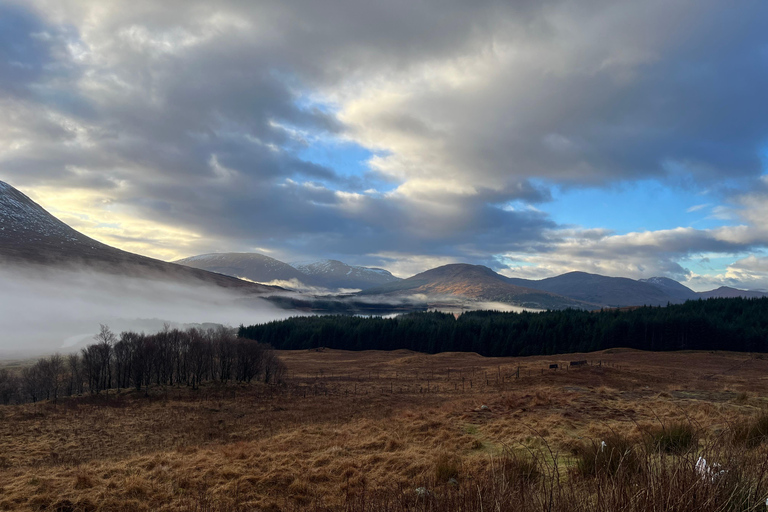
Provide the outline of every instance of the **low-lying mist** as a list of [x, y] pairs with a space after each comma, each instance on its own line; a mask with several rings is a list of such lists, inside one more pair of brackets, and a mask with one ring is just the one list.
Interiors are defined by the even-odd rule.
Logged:
[[38, 267], [5, 267], [0, 270], [0, 358], [15, 358], [76, 350], [85, 343], [89, 343], [101, 324], [107, 324], [116, 332], [128, 329], [150, 333], [161, 329], [166, 322], [173, 325], [213, 323], [234, 326], [264, 322], [296, 315], [297, 311], [286, 311], [255, 297], [243, 302], [243, 293], [212, 286], [193, 286], [170, 282], [79, 271], [50, 270]]
[[415, 295], [394, 297], [345, 295], [327, 296], [324, 290], [288, 291], [271, 295], [268, 300], [259, 296], [213, 286], [200, 286], [84, 271], [11, 266], [0, 269], [0, 359], [14, 359], [77, 350], [90, 342], [102, 323], [108, 325], [116, 333], [129, 330], [151, 334], [161, 330], [167, 322], [173, 327], [218, 324], [229, 326], [252, 325], [303, 314], [332, 314], [393, 315], [413, 311], [437, 310], [459, 314], [467, 310], [488, 309], [500, 311], [519, 311], [524, 309], [506, 304], [472, 301], [450, 296], [440, 298]]
[[307, 285], [295, 278], [287, 280], [274, 280], [266, 282], [259, 282], [241, 277], [237, 278], [270, 286], [276, 286], [301, 293], [311, 294], [317, 296], [326, 296], [348, 294], [353, 294], [360, 291], [360, 289], [352, 288], [329, 288]]

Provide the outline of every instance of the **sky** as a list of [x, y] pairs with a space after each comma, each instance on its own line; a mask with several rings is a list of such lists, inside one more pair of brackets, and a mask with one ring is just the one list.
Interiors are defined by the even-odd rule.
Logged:
[[75, 229], [116, 247], [169, 261], [205, 252], [258, 252], [286, 261], [332, 258], [355, 264], [384, 267], [402, 278], [447, 262], [484, 264], [508, 276], [538, 279], [576, 270], [635, 278], [667, 276], [699, 291], [723, 285], [768, 290], [768, 30], [768, 4], [762, 0], [582, 1], [550, 0], [288, 1], [0, 0], [0, 179], [14, 185]]

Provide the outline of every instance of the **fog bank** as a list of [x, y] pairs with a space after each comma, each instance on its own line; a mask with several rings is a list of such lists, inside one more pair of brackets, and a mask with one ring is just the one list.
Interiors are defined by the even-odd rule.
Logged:
[[51, 270], [38, 267], [22, 267], [4, 266], [0, 271], [0, 358], [24, 357], [49, 353], [75, 350], [99, 331], [99, 324], [108, 324], [115, 332], [130, 329], [149, 333], [161, 329], [165, 322], [173, 324], [196, 324], [211, 323], [235, 326], [242, 324], [248, 325], [297, 315], [295, 311], [282, 310], [259, 298], [242, 301], [243, 293], [212, 286], [191, 286], [182, 284], [80, 271]]

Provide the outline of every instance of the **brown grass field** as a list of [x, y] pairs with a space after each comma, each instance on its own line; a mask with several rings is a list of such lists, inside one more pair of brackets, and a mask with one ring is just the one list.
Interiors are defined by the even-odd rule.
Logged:
[[[616, 349], [596, 353], [522, 358], [488, 358], [466, 353], [427, 355], [400, 350], [392, 352], [296, 351], [278, 353], [289, 369], [285, 386], [208, 385], [197, 391], [182, 387], [157, 388], [148, 395], [129, 391], [24, 405], [0, 406], [0, 510], [115, 511], [336, 510], [476, 510], [470, 506], [446, 505], [447, 500], [470, 500], [469, 493], [489, 492], [487, 476], [497, 468], [526, 458], [544, 464], [533, 473], [547, 473], [558, 460], [557, 481], [573, 482], [579, 447], [618, 435], [635, 440], [679, 422], [692, 426], [703, 447], [765, 412], [768, 401], [768, 359], [756, 354], [688, 352], [656, 353]], [[766, 460], [763, 444], [750, 450], [749, 460]], [[698, 510], [766, 510], [758, 507], [726, 508], [716, 504]], [[566, 369], [569, 361], [588, 360], [591, 365]], [[441, 507], [427, 503], [432, 495], [444, 497]], [[593, 509], [611, 509], [596, 499]], [[670, 505], [655, 510], [689, 510]]]

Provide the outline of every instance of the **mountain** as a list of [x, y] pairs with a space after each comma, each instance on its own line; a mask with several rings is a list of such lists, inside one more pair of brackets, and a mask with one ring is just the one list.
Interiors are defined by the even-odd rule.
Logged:
[[8, 184], [0, 181], [0, 259], [5, 264], [39, 265], [49, 268], [65, 268], [117, 275], [191, 284], [214, 285], [227, 288], [236, 288], [255, 293], [276, 291], [280, 288], [258, 285], [223, 275], [165, 262], [120, 250], [94, 240], [73, 229], [53, 216], [27, 196]]
[[752, 298], [757, 298], [768, 297], [768, 293], [757, 291], [741, 290], [724, 286], [714, 290], [703, 292], [699, 292], [698, 296], [704, 299], [713, 298], [733, 298], [737, 297]]
[[349, 265], [337, 260], [325, 260], [307, 264], [296, 263], [292, 264], [297, 270], [308, 276], [312, 277], [313, 281], [328, 288], [346, 289], [358, 289], [362, 290], [402, 280], [383, 269]]
[[307, 285], [315, 285], [306, 275], [293, 267], [281, 261], [259, 253], [209, 253], [186, 258], [173, 262], [178, 264], [249, 280], [261, 283], [265, 283], [277, 280], [282, 281], [298, 280]]
[[510, 278], [511, 283], [568, 297], [577, 300], [609, 307], [637, 306], [646, 305], [666, 305], [670, 302], [683, 302], [674, 298], [657, 285], [633, 280], [628, 278], [610, 277], [582, 272], [571, 272], [554, 277], [540, 280], [531, 280]]
[[704, 292], [696, 292], [676, 281], [665, 277], [655, 277], [635, 281], [627, 278], [611, 277], [581, 272], [572, 272], [538, 281], [512, 278], [510, 282], [525, 287], [547, 291], [575, 299], [610, 307], [621, 307], [646, 305], [661, 306], [680, 303], [690, 300], [713, 298], [728, 298], [739, 297], [752, 298], [767, 297], [768, 293], [742, 290], [726, 287]]
[[647, 279], [640, 279], [639, 282], [647, 283], [658, 288], [667, 294], [671, 298], [670, 303], [684, 302], [687, 300], [693, 300], [697, 299], [701, 296], [689, 288], [676, 281], [675, 280], [663, 277], [652, 277]]
[[295, 263], [291, 265], [259, 253], [213, 253], [189, 257], [174, 262], [179, 264], [263, 283], [275, 281], [299, 281], [292, 286], [300, 287], [301, 285], [331, 289], [365, 289], [400, 280], [384, 269], [352, 266], [336, 260], [326, 260], [309, 263]]
[[449, 264], [420, 273], [410, 278], [362, 291], [359, 295], [374, 295], [405, 296], [421, 294], [429, 296], [432, 300], [438, 300], [442, 297], [449, 298], [456, 298], [460, 297], [478, 301], [501, 302], [518, 306], [538, 309], [591, 308], [596, 306], [552, 293], [512, 284], [509, 279], [484, 266], [464, 264]]

